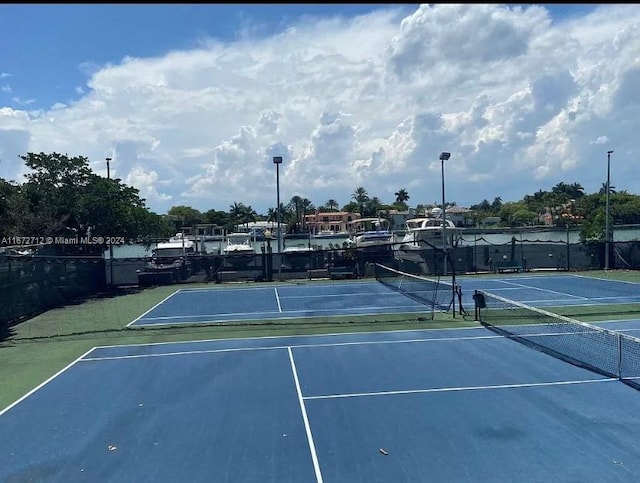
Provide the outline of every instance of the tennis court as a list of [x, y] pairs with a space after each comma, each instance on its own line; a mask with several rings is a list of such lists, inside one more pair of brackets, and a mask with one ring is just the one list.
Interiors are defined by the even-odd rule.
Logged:
[[532, 481], [636, 481], [640, 466], [640, 447], [636, 444], [640, 419], [640, 393], [622, 383], [564, 362], [480, 328], [223, 340], [94, 348], [48, 382], [0, 414], [1, 481], [150, 481], [299, 482]]
[[[430, 314], [434, 309], [447, 311], [450, 307], [453, 296], [449, 276], [427, 282], [419, 277], [414, 278], [395, 271], [390, 271], [380, 277], [381, 281], [355, 280], [286, 283], [261, 285], [217, 286], [194, 289], [179, 289], [131, 322], [130, 327], [280, 320], [344, 316], [359, 316], [389, 314]], [[486, 277], [458, 277], [456, 281], [463, 291], [463, 307], [469, 312], [473, 311], [473, 291], [480, 290], [495, 294], [536, 307], [585, 307], [589, 306], [640, 303], [640, 291], [637, 283], [599, 279], [572, 274], [539, 276], [525, 274], [518, 276]]]
[[471, 293], [475, 290], [481, 290], [492, 293], [530, 305], [539, 307], [562, 306], [580, 306], [610, 304], [640, 303], [640, 287], [637, 283], [584, 276], [578, 274], [544, 275], [523, 274], [518, 275], [495, 277], [459, 277], [457, 281], [469, 297], [464, 300], [471, 302]]
[[[640, 419], [640, 340], [623, 333], [640, 329], [640, 321], [611, 322], [603, 330], [516, 301], [535, 302], [542, 292], [557, 296], [553, 303], [589, 303], [593, 299], [629, 299], [635, 284], [605, 284], [575, 276], [541, 277], [525, 276], [460, 280], [467, 301], [474, 289], [485, 290], [489, 303], [475, 327], [320, 335], [229, 339], [95, 347], [0, 413], [0, 481], [137, 481], [309, 482], [522, 481], [636, 481], [640, 466], [640, 447], [636, 444]], [[175, 324], [307, 317], [396, 312], [422, 313], [449, 301], [452, 287], [390, 273], [382, 282], [352, 281], [178, 290], [140, 316], [129, 325]]]
[[131, 323], [132, 327], [180, 324], [219, 323], [233, 321], [243, 321], [297, 319], [354, 315], [372, 315], [402, 313], [425, 313], [425, 305], [394, 291], [375, 281], [357, 281], [334, 282], [304, 282], [263, 286], [238, 286], [234, 287], [216, 286], [209, 288], [177, 290], [160, 303], [143, 314]]

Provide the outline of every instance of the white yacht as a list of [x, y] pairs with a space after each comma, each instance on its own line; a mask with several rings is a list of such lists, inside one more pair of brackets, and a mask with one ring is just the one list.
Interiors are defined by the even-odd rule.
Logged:
[[363, 218], [350, 223], [352, 233], [349, 242], [357, 248], [368, 250], [391, 250], [394, 239], [394, 235], [389, 229], [390, 224], [388, 220], [381, 218]]
[[443, 229], [443, 218], [421, 217], [406, 220], [406, 232], [400, 243], [400, 249], [404, 246], [408, 248], [414, 247], [422, 249], [431, 248], [443, 249], [443, 230], [446, 238], [446, 247], [449, 248], [454, 245], [455, 239], [459, 236], [461, 229], [456, 227], [452, 221], [447, 219]]
[[343, 231], [321, 230], [313, 235], [313, 238], [324, 239], [342, 239], [349, 238], [349, 232]]
[[[463, 228], [456, 227], [452, 220], [446, 218], [444, 223], [439, 209], [433, 209], [431, 216], [419, 217], [406, 220], [406, 232], [394, 252], [394, 257], [400, 261], [418, 265], [420, 273], [435, 273], [443, 262], [438, 260], [442, 260], [443, 246], [445, 251], [459, 245]], [[443, 244], [443, 234], [446, 241]]]
[[255, 250], [252, 244], [252, 238], [250, 233], [245, 233], [237, 232], [235, 233], [229, 233], [226, 238], [226, 245], [223, 250], [224, 255], [255, 255]]
[[195, 263], [196, 247], [194, 241], [182, 239], [179, 241], [175, 240], [157, 243], [156, 247], [152, 249], [152, 256], [145, 264], [143, 269], [137, 269], [138, 282], [140, 286], [154, 284], [175, 283], [188, 278], [197, 270], [197, 264]]
[[251, 263], [256, 255], [256, 252], [252, 244], [253, 240], [250, 233], [240, 232], [226, 234], [226, 246], [224, 247], [222, 252], [225, 256], [225, 261], [232, 267], [236, 269], [245, 267]]

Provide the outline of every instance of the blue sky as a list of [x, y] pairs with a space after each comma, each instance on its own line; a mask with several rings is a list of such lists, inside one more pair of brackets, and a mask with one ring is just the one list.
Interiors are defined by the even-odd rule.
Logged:
[[[439, 151], [452, 151], [450, 199], [464, 206], [497, 196], [510, 201], [560, 182], [581, 182], [587, 192], [597, 191], [602, 181], [602, 162], [609, 148], [624, 160], [636, 159], [631, 123], [639, 102], [635, 81], [640, 79], [638, 62], [640, 9], [637, 5], [488, 4], [470, 5], [441, 4], [189, 5], [57, 5], [0, 5], [0, 177], [20, 180], [24, 170], [16, 156], [30, 151], [59, 152], [89, 157], [96, 172], [103, 173], [105, 156], [113, 157], [114, 173], [140, 190], [150, 208], [162, 213], [175, 204], [186, 204], [202, 209], [224, 209], [239, 200], [263, 212], [273, 205], [271, 155], [284, 155], [283, 198], [300, 195], [320, 206], [330, 197], [345, 205], [359, 185], [386, 203], [400, 187], [408, 190], [411, 203], [436, 202]], [[626, 161], [611, 184], [635, 192], [635, 171]]]
[[342, 15], [350, 17], [370, 12], [381, 6], [374, 4], [273, 4], [269, 5], [199, 4], [97, 4], [43, 4], [21, 5], [0, 5], [0, 53], [2, 58], [0, 72], [12, 73], [12, 94], [2, 93], [3, 104], [11, 105], [13, 99], [34, 100], [30, 108], [47, 108], [56, 103], [78, 98], [75, 87], [85, 84], [87, 76], [94, 68], [109, 63], [118, 63], [125, 57], [152, 57], [162, 55], [173, 50], [195, 48], [204, 37], [232, 41], [247, 35], [262, 37], [275, 34], [300, 17]]

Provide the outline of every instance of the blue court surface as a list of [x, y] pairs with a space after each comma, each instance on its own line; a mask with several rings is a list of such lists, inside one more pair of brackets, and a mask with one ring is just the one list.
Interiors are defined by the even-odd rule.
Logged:
[[466, 329], [406, 331], [332, 335], [219, 340], [94, 348], [20, 401], [0, 412], [0, 481], [77, 482], [369, 482], [636, 482], [640, 473], [640, 393], [624, 384], [561, 361], [479, 327]]
[[519, 274], [521, 275], [486, 277], [460, 277], [457, 281], [462, 287], [467, 296], [466, 301], [472, 301], [471, 296], [474, 290], [481, 290], [537, 307], [579, 306], [592, 305], [640, 303], [640, 284], [632, 282], [603, 279], [575, 274], [553, 275], [547, 275]]
[[[278, 320], [334, 316], [353, 316], [410, 313], [428, 315], [432, 309], [375, 281], [346, 280], [337, 282], [307, 282], [269, 285], [263, 284], [251, 284], [229, 288], [223, 286], [195, 289], [180, 289], [130, 323], [131, 327], [183, 324], [211, 324], [237, 321]], [[530, 274], [508, 276], [482, 277], [461, 276], [456, 279], [463, 292], [463, 306], [468, 312], [473, 313], [473, 302], [472, 297], [474, 290], [481, 290], [537, 307], [580, 306], [608, 304], [640, 303], [640, 285], [635, 283], [593, 278], [574, 274], [538, 276]], [[441, 279], [441, 293], [451, 291], [445, 285], [451, 278], [444, 275]]]
[[135, 327], [180, 324], [218, 323], [222, 322], [303, 318], [352, 315], [372, 315], [402, 313], [425, 313], [429, 310], [423, 305], [374, 281], [343, 281], [334, 283], [319, 282], [272, 285], [255, 284], [230, 288], [220, 287], [178, 290], [128, 325]]

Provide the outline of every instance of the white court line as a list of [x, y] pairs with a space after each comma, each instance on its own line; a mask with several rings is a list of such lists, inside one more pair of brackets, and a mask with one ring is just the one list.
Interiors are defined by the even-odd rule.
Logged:
[[[548, 306], [557, 306], [553, 304], [557, 304], [560, 303], [562, 307], [573, 306], [579, 307], [583, 306], [594, 305], [592, 304], [588, 303], [596, 299], [585, 299], [585, 303], [569, 304], [564, 302], [575, 302], [575, 298], [567, 299], [553, 299], [545, 298], [543, 299], [528, 299], [523, 300], [513, 299], [517, 302], [530, 305], [538, 303], [543, 303]], [[511, 290], [523, 290], [520, 288], [510, 288], [506, 289], [495, 289], [487, 290], [483, 289], [482, 291], [486, 293], [492, 294], [496, 294], [500, 292]]]
[[598, 277], [575, 274], [570, 275], [573, 277], [577, 277], [585, 279], [590, 279], [603, 281], [608, 282], [617, 282], [635, 285], [639, 284], [636, 282], [623, 280], [609, 279]]
[[182, 351], [162, 353], [114, 356], [92, 357], [83, 358], [80, 362], [89, 362], [113, 360], [142, 359], [169, 356], [167, 357], [173, 356], [192, 355], [203, 354], [226, 353], [249, 351], [256, 351], [280, 349], [288, 348], [286, 346], [272, 346], [268, 347], [240, 348], [213, 349], [207, 350]]
[[[574, 307], [588, 307], [607, 306], [612, 304], [606, 302], [611, 302], [616, 305], [618, 301], [625, 303], [636, 303], [640, 302], [640, 297], [634, 297], [630, 301], [628, 297], [617, 296], [615, 297], [601, 297], [583, 300], [585, 301], [581, 303], [566, 303], [575, 301], [575, 299], [554, 299], [516, 300], [517, 302], [539, 308], [548, 307], [560, 307], [565, 308]], [[484, 291], [487, 293], [492, 293], [488, 291]], [[497, 290], [493, 290], [493, 292], [497, 292]]]
[[395, 395], [429, 393], [452, 392], [480, 390], [485, 390], [534, 387], [567, 385], [578, 384], [618, 381], [617, 378], [599, 379], [551, 382], [522, 384], [514, 384], [479, 386], [457, 387], [438, 388], [411, 390], [387, 391], [360, 393], [334, 394], [330, 395], [308, 396], [303, 399], [307, 400], [330, 399], [336, 399], [360, 397], [380, 396]]
[[[258, 320], [280, 320], [313, 318], [325, 316], [355, 316], [385, 315], [418, 314], [425, 313], [429, 307], [421, 305], [415, 306], [407, 306], [395, 307], [396, 311], [388, 312], [392, 307], [385, 306], [379, 307], [365, 306], [358, 308], [364, 310], [376, 310], [373, 312], [364, 312], [356, 311], [356, 308], [346, 308], [314, 309], [311, 315], [306, 315], [310, 310], [291, 310], [281, 313], [290, 314], [286, 316], [260, 318], [242, 318], [243, 316], [254, 315], [281, 314], [276, 312], [255, 312], [220, 314], [205, 314], [190, 316], [175, 316], [149, 317], [139, 320], [150, 321], [159, 320], [160, 322], [154, 323], [140, 323], [137, 327], [146, 327], [158, 325], [164, 325], [179, 324], [180, 322], [171, 322], [171, 320], [197, 319], [190, 323], [197, 324], [204, 324], [228, 322], [250, 322]], [[221, 316], [233, 317], [234, 318], [218, 319], [214, 318]], [[213, 317], [210, 319], [205, 319], [208, 317]], [[198, 318], [206, 318], [201, 320]], [[162, 322], [166, 320], [170, 322]]]
[[[363, 297], [374, 297], [378, 298], [385, 297], [396, 299], [404, 295], [402, 295], [397, 292], [368, 292], [356, 291], [358, 292], [342, 293], [328, 294], [316, 293], [302, 294], [282, 295], [281, 298], [291, 298], [295, 299], [310, 298], [320, 298], [325, 299], [333, 297], [340, 298]], [[425, 291], [415, 291], [415, 293], [425, 293], [429, 294], [433, 292]]]
[[[293, 314], [313, 312], [313, 314], [327, 312], [332, 313], [341, 313], [345, 312], [349, 315], [360, 315], [359, 310], [371, 310], [375, 309], [380, 311], [375, 313], [388, 315], [397, 313], [401, 314], [404, 310], [408, 310], [412, 311], [416, 310], [419, 312], [425, 311], [425, 306], [428, 310], [429, 307], [416, 303], [416, 306], [400, 306], [396, 307], [382, 306], [366, 306], [346, 308], [338, 308], [316, 309], [311, 310], [307, 309], [297, 310], [290, 310], [285, 313], [289, 314]], [[248, 312], [238, 313], [234, 312], [226, 313], [187, 315], [148, 317], [140, 320], [163, 320], [186, 319], [191, 319], [205, 317], [234, 316], [259, 315], [278, 314], [283, 312], [266, 311], [261, 312]], [[396, 309], [398, 311], [390, 312], [381, 312], [385, 310]]]
[[289, 346], [288, 351], [290, 362], [295, 384], [299, 402], [303, 418], [305, 428], [310, 449], [317, 482], [322, 483], [323, 480], [318, 461], [316, 450], [309, 423], [305, 405], [300, 386], [297, 372], [291, 348]]
[[142, 314], [125, 326], [127, 327], [131, 326], [133, 324], [137, 321], [142, 318], [156, 308], [173, 296], [180, 291], [180, 288], [169, 295], [159, 302]]
[[334, 337], [341, 338], [352, 338], [358, 336], [374, 335], [377, 336], [389, 334], [418, 333], [433, 331], [452, 331], [465, 330], [484, 331], [484, 328], [477, 326], [467, 326], [465, 327], [427, 328], [419, 329], [411, 329], [380, 331], [368, 331], [349, 333], [339, 332], [339, 333], [291, 335], [283, 335], [227, 338], [206, 339], [186, 341], [170, 341], [150, 343], [122, 344], [118, 344], [94, 347], [94, 349], [101, 349], [131, 347], [137, 347], [163, 345], [180, 344], [195, 344], [234, 341], [258, 341], [266, 339], [273, 339], [312, 338]]
[[[604, 325], [611, 323], [630, 323], [632, 324], [638, 321], [640, 321], [640, 319], [607, 319], [609, 320], [604, 320], [589, 322], [593, 325], [606, 324]], [[614, 330], [616, 331], [627, 331], [640, 330], [640, 326], [636, 327], [638, 328], [616, 329]]]
[[[239, 352], [247, 351], [247, 352], [272, 349], [299, 348], [317, 348], [326, 347], [359, 346], [410, 343], [435, 342], [454, 342], [468, 340], [477, 340], [502, 339], [506, 337], [499, 335], [488, 335], [484, 336], [457, 337], [445, 338], [416, 339], [400, 340], [362, 341], [310, 344], [305, 344], [259, 347], [245, 347], [184, 351], [150, 354], [139, 354], [116, 356], [92, 357], [81, 360], [84, 361], [118, 360], [123, 359], [137, 359], [151, 357], [204, 354]], [[567, 335], [566, 334], [550, 333], [548, 334], [536, 334], [531, 336]], [[107, 348], [122, 347], [120, 346], [111, 346]]]
[[523, 288], [542, 291], [559, 295], [586, 300], [589, 300], [589, 298], [556, 291], [547, 289], [520, 284], [513, 282], [508, 281], [504, 281], [504, 283], [517, 286]]
[[377, 282], [366, 280], [355, 280], [350, 283], [325, 282], [313, 281], [307, 281], [291, 283], [278, 283], [276, 286], [265, 282], [263, 286], [259, 287], [251, 286], [217, 286], [181, 288], [178, 291], [186, 293], [192, 292], [207, 291], [215, 292], [248, 291], [252, 292], [259, 291], [267, 291], [274, 287], [281, 288], [304, 287], [306, 286], [315, 288], [319, 286], [324, 287], [341, 287], [345, 286], [352, 287], [356, 284], [371, 285], [377, 285]]
[[604, 301], [611, 300], [617, 300], [628, 301], [631, 303], [637, 302], [640, 297], [640, 296], [636, 295], [635, 296], [629, 295], [619, 295], [621, 296], [617, 296], [595, 297], [588, 299], [590, 300], [600, 300]]
[[274, 287], [275, 295], [277, 303], [278, 308], [278, 312], [281, 313], [282, 313], [282, 309], [279, 296], [277, 289], [277, 287]]
[[41, 388], [67, 370], [72, 366], [78, 362], [89, 353], [95, 349], [92, 348], [73, 361], [56, 373], [30, 391], [29, 392], [12, 403], [4, 409], [0, 411], [0, 416], [1, 416], [19, 403], [21, 402]]

